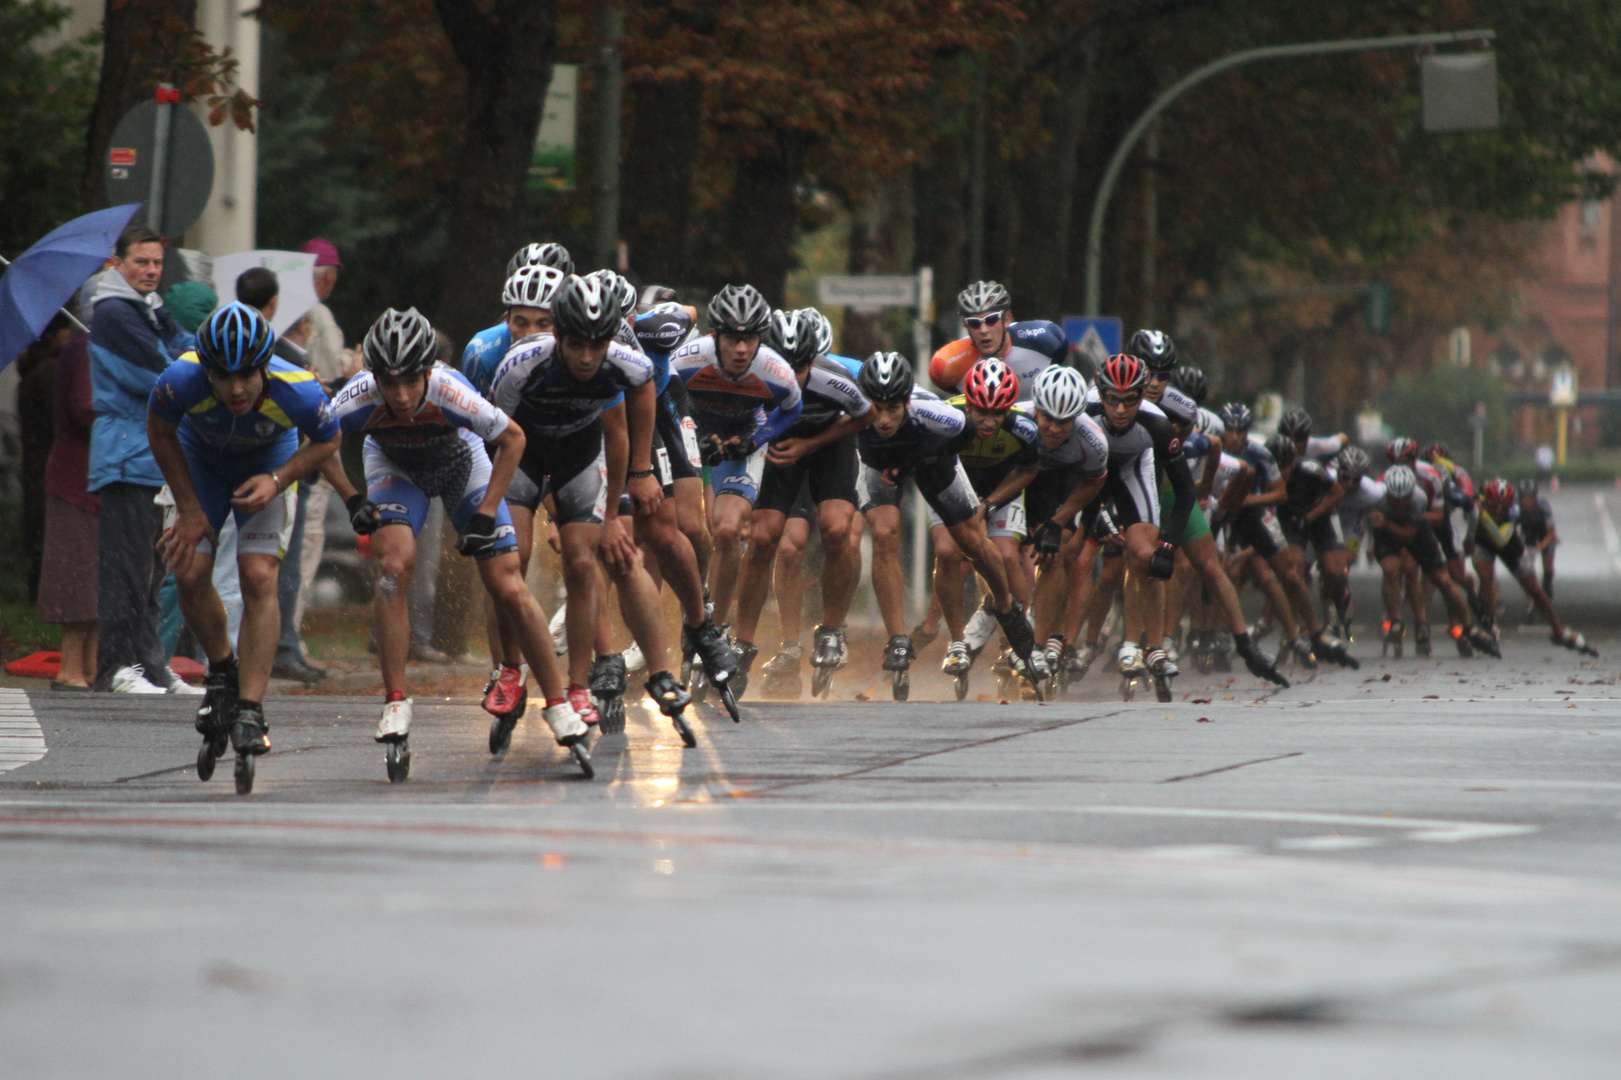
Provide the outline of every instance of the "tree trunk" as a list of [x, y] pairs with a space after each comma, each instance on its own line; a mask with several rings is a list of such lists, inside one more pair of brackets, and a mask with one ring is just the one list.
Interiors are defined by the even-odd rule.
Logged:
[[778, 132], [772, 152], [738, 159], [734, 187], [726, 208], [724, 234], [727, 247], [721, 263], [729, 283], [755, 285], [775, 308], [784, 302], [787, 275], [793, 264], [798, 221], [797, 186], [801, 180], [808, 149], [808, 138], [796, 133]]
[[193, 32], [197, 0], [108, 0], [104, 17], [102, 59], [97, 95], [89, 121], [85, 167], [81, 188], [83, 205], [87, 212], [107, 206], [104, 177], [113, 131], [126, 112], [151, 97], [160, 80], [159, 74], [177, 69]]
[[458, 346], [497, 317], [505, 264], [524, 238], [520, 235], [525, 211], [527, 177], [550, 76], [556, 36], [554, 0], [434, 0], [449, 41], [468, 78], [467, 111], [459, 159], [458, 181], [452, 189], [448, 223], [451, 246], [446, 259], [436, 324]]
[[[876, 188], [854, 208], [851, 221], [848, 264], [848, 272], [854, 275], [911, 273], [912, 238], [910, 234], [913, 216], [912, 170], [907, 169]], [[868, 312], [846, 309], [840, 345], [846, 355], [863, 358], [874, 352], [898, 349], [909, 356], [913, 350], [909, 334], [897, 342], [892, 333], [892, 313], [884, 311]]]
[[631, 267], [641, 283], [689, 284], [690, 265], [688, 237], [699, 136], [702, 88], [694, 79], [670, 83], [644, 84], [635, 87], [631, 124], [622, 177], [625, 228]]

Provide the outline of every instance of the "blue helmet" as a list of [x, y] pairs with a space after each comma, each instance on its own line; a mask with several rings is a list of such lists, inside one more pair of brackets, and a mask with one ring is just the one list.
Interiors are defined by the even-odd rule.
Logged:
[[269, 323], [259, 311], [240, 302], [232, 302], [214, 311], [205, 321], [196, 335], [196, 354], [206, 368], [221, 374], [243, 374], [266, 367], [272, 358], [275, 335]]

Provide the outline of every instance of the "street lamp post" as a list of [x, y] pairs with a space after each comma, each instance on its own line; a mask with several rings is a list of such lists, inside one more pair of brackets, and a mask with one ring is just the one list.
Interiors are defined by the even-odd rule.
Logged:
[[1224, 71], [1253, 61], [1404, 48], [1490, 40], [1496, 36], [1493, 30], [1469, 30], [1262, 47], [1233, 53], [1197, 69], [1160, 94], [1130, 128], [1110, 159], [1094, 199], [1087, 237], [1085, 294], [1085, 314], [1100, 315], [1100, 302], [1103, 231], [1107, 209], [1115, 185], [1129, 155], [1157, 117], [1177, 98], [1193, 87]]

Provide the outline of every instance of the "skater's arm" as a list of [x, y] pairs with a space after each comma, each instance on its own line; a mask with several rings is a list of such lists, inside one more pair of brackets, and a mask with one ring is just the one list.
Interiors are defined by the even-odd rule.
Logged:
[[662, 498], [662, 489], [653, 468], [651, 445], [656, 414], [656, 393], [653, 382], [649, 381], [626, 391], [624, 412], [628, 431], [627, 440], [629, 463], [628, 492], [637, 511], [649, 515], [656, 510]]
[[1282, 503], [1286, 497], [1285, 482], [1281, 477], [1266, 486], [1265, 491], [1246, 495], [1242, 504], [1245, 508], [1274, 506]]
[[494, 518], [525, 450], [527, 439], [520, 425], [509, 419], [507, 427], [491, 442], [494, 452], [491, 458], [491, 472], [484, 498], [476, 513]]
[[167, 567], [182, 575], [189, 569], [198, 543], [204, 539], [218, 541], [198, 501], [178, 434], [178, 424], [165, 420], [149, 411], [147, 419], [148, 440], [154, 458], [165, 478], [175, 502], [177, 517], [175, 524], [160, 541]]
[[305, 441], [287, 461], [270, 473], [250, 478], [233, 493], [232, 506], [248, 514], [257, 513], [302, 477], [316, 470], [328, 459], [335, 457], [341, 442], [341, 435], [335, 434], [325, 442]]
[[604, 526], [599, 552], [603, 559], [616, 570], [626, 570], [637, 555], [637, 549], [626, 522], [619, 514], [620, 497], [624, 489], [629, 453], [629, 445], [625, 407], [623, 403], [601, 413], [607, 477], [607, 490], [603, 514]]
[[1213, 489], [1222, 454], [1222, 446], [1218, 440], [1212, 439], [1209, 447], [1204, 456], [1204, 466], [1202, 474], [1197, 486], [1197, 496], [1201, 501], [1209, 497]]
[[340, 455], [334, 455], [320, 466], [320, 475], [331, 485], [341, 501], [345, 503], [358, 492], [351, 482], [342, 463]]
[[1160, 533], [1161, 541], [1179, 542], [1183, 535], [1196, 498], [1196, 489], [1185, 457], [1178, 452], [1166, 462], [1165, 474], [1175, 496], [1175, 504]]
[[1082, 479], [1071, 492], [1067, 499], [1051, 517], [1052, 521], [1068, 527], [1079, 513], [1092, 503], [1102, 489], [1106, 480], [1106, 476]]
[[1000, 484], [984, 499], [984, 503], [993, 506], [1002, 506], [1013, 500], [1034, 481], [1039, 471], [1039, 463], [1032, 462], [1011, 470]]
[[855, 435], [871, 424], [875, 414], [870, 411], [863, 417], [844, 415], [821, 432], [807, 437], [779, 439], [767, 449], [767, 460], [775, 464], [784, 465], [816, 452], [840, 439]]

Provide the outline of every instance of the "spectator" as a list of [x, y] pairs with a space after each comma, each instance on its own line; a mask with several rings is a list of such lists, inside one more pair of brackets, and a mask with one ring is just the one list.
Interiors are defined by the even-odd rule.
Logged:
[[[279, 306], [279, 280], [274, 272], [264, 267], [254, 267], [245, 271], [238, 277], [235, 288], [238, 301], [259, 311], [268, 322], [273, 322]], [[289, 340], [284, 336], [278, 335], [273, 349], [274, 355], [304, 368], [310, 367], [306, 351], [302, 346]]]
[[89, 349], [95, 417], [91, 433], [87, 489], [99, 495], [99, 547], [97, 688], [144, 694], [194, 690], [174, 676], [162, 651], [158, 632], [159, 592], [165, 573], [157, 547], [164, 513], [154, 501], [164, 482], [150, 450], [146, 433], [147, 403], [158, 376], [177, 356], [193, 347], [194, 339], [163, 308], [157, 289], [165, 258], [162, 236], [145, 226], [128, 226], [118, 239], [112, 269], [102, 275], [94, 293]]
[[218, 295], [206, 284], [199, 281], [182, 281], [171, 285], [164, 295], [165, 307], [173, 319], [186, 330], [193, 333], [219, 304]]
[[22, 522], [24, 551], [28, 558], [28, 587], [30, 600], [36, 600], [40, 578], [45, 526], [45, 502], [44, 471], [53, 441], [54, 379], [60, 351], [75, 332], [74, 324], [65, 313], [57, 312], [38, 340], [30, 344], [15, 361], [18, 377], [17, 404], [21, 441]]
[[74, 333], [60, 352], [55, 374], [52, 401], [53, 441], [43, 472], [45, 506], [44, 547], [37, 613], [39, 621], [62, 625], [60, 670], [52, 686], [52, 690], [88, 691], [97, 671], [98, 498], [87, 490], [91, 432], [94, 419], [87, 334]]
[[348, 379], [359, 370], [359, 358], [355, 352], [344, 348], [344, 334], [326, 304], [335, 287], [341, 265], [337, 248], [328, 240], [316, 238], [304, 244], [300, 251], [315, 255], [314, 285], [318, 302], [307, 314], [310, 324], [307, 343], [310, 367], [329, 388]]

